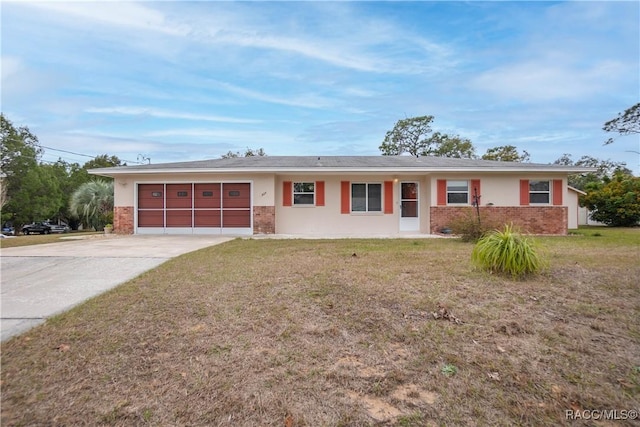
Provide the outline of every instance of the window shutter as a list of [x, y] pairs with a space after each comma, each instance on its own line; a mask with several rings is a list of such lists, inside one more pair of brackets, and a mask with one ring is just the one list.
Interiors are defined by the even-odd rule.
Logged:
[[553, 180], [553, 195], [552, 193], [553, 201], [553, 205], [562, 205], [563, 203], [563, 182], [560, 178], [560, 180]]
[[[481, 180], [477, 179], [475, 180], [471, 180], [470, 183], [469, 198], [470, 204], [474, 204], [475, 201], [474, 196], [480, 196], [482, 195], [481, 190], [480, 181]], [[481, 197], [479, 200], [480, 204], [482, 203]]]
[[292, 182], [290, 181], [284, 181], [283, 184], [283, 206], [292, 206]]
[[447, 203], [447, 185], [446, 180], [437, 180], [437, 205], [442, 206], [446, 205]]
[[350, 214], [350, 181], [341, 181], [341, 214]]
[[520, 180], [520, 204], [521, 206], [525, 206], [529, 205], [529, 180]]
[[384, 181], [384, 214], [393, 214], [393, 181]]
[[316, 201], [316, 206], [325, 206], [325, 182], [323, 181], [316, 181], [315, 184], [315, 189], [316, 195], [315, 193]]

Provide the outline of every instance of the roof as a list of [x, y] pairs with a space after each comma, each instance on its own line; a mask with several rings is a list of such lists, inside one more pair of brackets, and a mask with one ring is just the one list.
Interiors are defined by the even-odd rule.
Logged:
[[194, 161], [102, 168], [88, 170], [93, 174], [107, 176], [131, 174], [183, 173], [260, 172], [282, 173], [319, 171], [326, 172], [394, 172], [398, 173], [409, 172], [449, 172], [454, 171], [477, 172], [483, 171], [502, 172], [544, 172], [577, 173], [594, 172], [594, 168], [549, 164], [526, 163], [428, 156], [419, 157], [407, 156], [264, 156], [242, 157]]
[[579, 189], [575, 188], [571, 186], [567, 186], [568, 190], [573, 191], [579, 194], [580, 195], [586, 195], [587, 193]]

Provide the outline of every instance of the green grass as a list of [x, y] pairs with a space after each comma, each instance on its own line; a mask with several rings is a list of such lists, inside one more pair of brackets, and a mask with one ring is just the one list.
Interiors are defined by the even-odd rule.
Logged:
[[73, 232], [71, 233], [52, 234], [44, 235], [22, 235], [0, 239], [0, 248], [6, 248], [54, 243], [59, 243], [69, 241], [68, 237], [78, 237], [95, 235], [104, 233], [100, 232]]
[[[471, 262], [472, 245], [453, 239], [395, 240], [236, 240], [179, 257], [32, 330], [1, 345], [1, 425], [253, 425], [276, 426], [459, 425], [575, 425], [564, 417], [567, 409], [637, 408], [640, 400], [640, 319], [638, 229], [598, 229], [598, 236], [539, 237], [549, 256], [548, 270], [523, 282], [475, 271]], [[432, 316], [444, 307], [461, 323]]]

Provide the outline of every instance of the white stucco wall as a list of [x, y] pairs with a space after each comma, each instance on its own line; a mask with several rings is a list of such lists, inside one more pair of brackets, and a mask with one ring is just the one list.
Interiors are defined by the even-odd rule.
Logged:
[[[555, 174], [548, 174], [540, 175], [530, 174], [526, 175], [514, 174], [503, 175], [479, 174], [435, 174], [431, 176], [431, 185], [430, 183], [431, 194], [430, 201], [433, 206], [437, 206], [437, 181], [441, 179], [450, 180], [467, 180], [478, 179], [481, 181], [480, 186], [480, 206], [485, 206], [491, 203], [495, 206], [520, 206], [520, 180], [525, 179], [532, 180], [546, 180], [563, 179], [563, 205], [567, 204], [566, 176]], [[551, 190], [551, 201], [553, 197], [553, 187]]]
[[[252, 182], [252, 206], [275, 206], [276, 234], [300, 234], [325, 236], [338, 235], [387, 235], [391, 236], [400, 234], [400, 182], [419, 182], [420, 228], [412, 233], [430, 233], [430, 206], [437, 206], [437, 179], [462, 180], [481, 179], [481, 206], [491, 203], [496, 206], [519, 206], [520, 198], [520, 179], [545, 180], [563, 179], [563, 205], [569, 206], [569, 228], [577, 228], [577, 199], [574, 211], [572, 207], [573, 200], [570, 196], [566, 184], [566, 177], [561, 174], [531, 174], [523, 175], [443, 173], [430, 175], [383, 175], [369, 174], [347, 175], [334, 174], [330, 175], [315, 175], [310, 172], [293, 175], [267, 173], [257, 174], [210, 174], [198, 173], [133, 175], [116, 177], [114, 185], [115, 193], [115, 206], [136, 206], [136, 189], [138, 184], [147, 183], [235, 182]], [[379, 183], [393, 181], [393, 214], [375, 213], [341, 213], [341, 181]], [[325, 181], [325, 206], [320, 207], [298, 206], [284, 207], [282, 197], [284, 181], [300, 182], [317, 181]]]
[[[419, 195], [420, 229], [413, 233], [429, 233], [428, 179], [423, 176], [374, 176], [368, 175], [314, 176], [293, 175], [291, 176], [279, 176], [276, 180], [276, 234], [300, 234], [329, 236], [334, 235], [399, 235], [400, 207], [400, 183], [404, 181], [411, 182], [419, 182]], [[380, 183], [384, 185], [384, 181], [392, 181], [394, 189], [393, 194], [393, 214], [386, 214], [382, 212], [341, 214], [341, 181], [368, 183]], [[317, 181], [325, 181], [325, 206], [283, 206], [282, 191], [284, 181], [300, 182]], [[383, 194], [383, 208], [385, 199], [387, 195]]]

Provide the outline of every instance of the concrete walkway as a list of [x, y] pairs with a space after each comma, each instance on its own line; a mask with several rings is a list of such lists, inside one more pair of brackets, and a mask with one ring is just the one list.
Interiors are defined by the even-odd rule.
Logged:
[[0, 249], [1, 286], [0, 291], [0, 316], [1, 342], [44, 322], [49, 317], [62, 312], [133, 278], [157, 266], [174, 257], [233, 239], [226, 236], [139, 236], [95, 235], [90, 238], [49, 244]]

